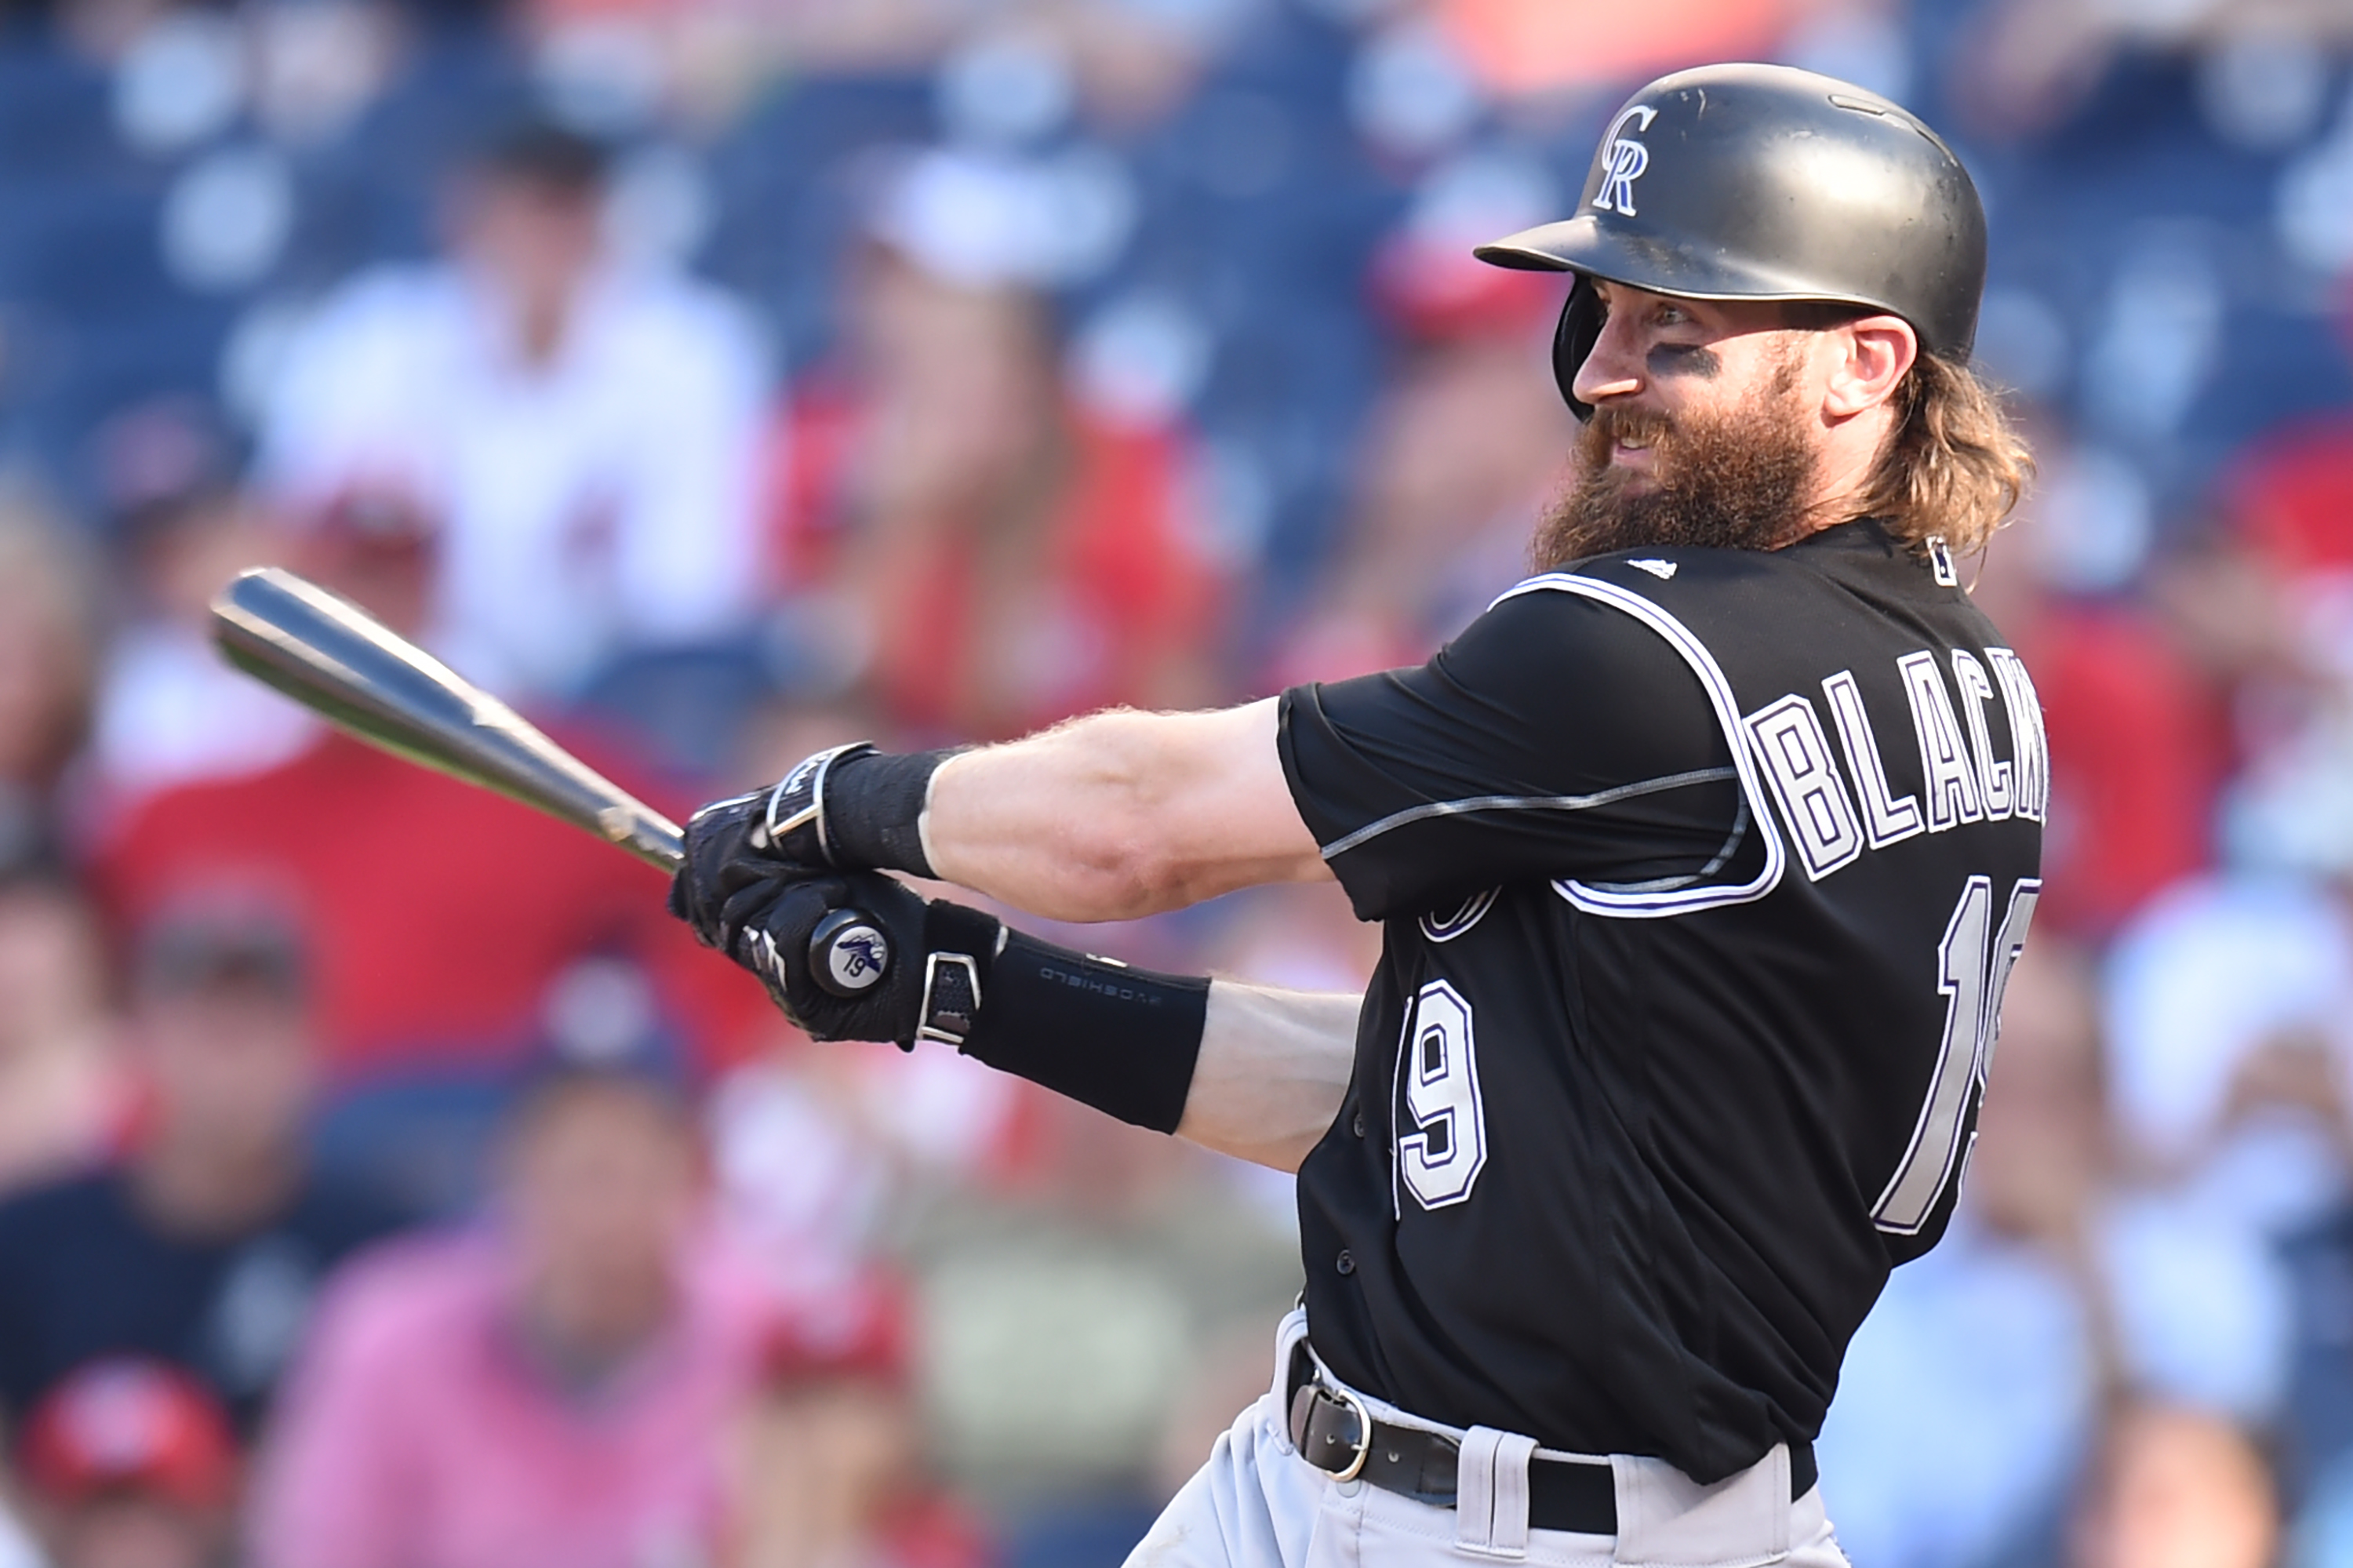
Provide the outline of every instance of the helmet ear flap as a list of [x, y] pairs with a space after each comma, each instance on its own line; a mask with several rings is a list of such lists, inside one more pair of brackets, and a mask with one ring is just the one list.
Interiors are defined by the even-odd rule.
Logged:
[[1604, 323], [1599, 295], [1588, 277], [1577, 273], [1556, 328], [1552, 350], [1553, 371], [1559, 392], [1579, 422], [1590, 421], [1594, 409], [1590, 404], [1578, 400], [1573, 390], [1576, 377], [1598, 342]]

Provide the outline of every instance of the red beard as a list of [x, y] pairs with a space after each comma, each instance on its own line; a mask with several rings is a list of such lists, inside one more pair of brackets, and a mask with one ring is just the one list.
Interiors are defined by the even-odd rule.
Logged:
[[[1536, 571], [1554, 571], [1582, 558], [1631, 548], [1675, 546], [1768, 550], [1788, 544], [1809, 532], [1808, 498], [1819, 461], [1808, 436], [1807, 418], [1795, 398], [1795, 366], [1785, 363], [1757, 397], [1727, 414], [1666, 416], [1603, 405], [1578, 435], [1572, 484], [1540, 521], [1531, 548]], [[1611, 461], [1612, 451], [1621, 440], [1650, 448], [1649, 472], [1641, 475]], [[1651, 487], [1636, 493], [1630, 487], [1647, 477]]]

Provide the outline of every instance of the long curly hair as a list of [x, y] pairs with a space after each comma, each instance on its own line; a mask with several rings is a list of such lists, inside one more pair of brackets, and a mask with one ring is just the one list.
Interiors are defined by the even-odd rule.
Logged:
[[1923, 351], [1895, 393], [1895, 420], [1886, 446], [1857, 504], [1858, 514], [1878, 518], [1892, 535], [1918, 548], [1936, 535], [1957, 556], [1974, 555], [1983, 549], [2014, 510], [2035, 471], [2031, 450], [2004, 408], [2000, 394], [1968, 368]]

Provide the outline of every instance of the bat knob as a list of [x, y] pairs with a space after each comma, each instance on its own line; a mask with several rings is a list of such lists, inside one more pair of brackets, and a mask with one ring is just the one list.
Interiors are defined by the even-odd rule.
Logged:
[[818, 922], [810, 937], [809, 959], [813, 978], [821, 988], [839, 998], [856, 999], [868, 993], [887, 976], [892, 959], [889, 940], [874, 918], [862, 910], [848, 907], [833, 910]]

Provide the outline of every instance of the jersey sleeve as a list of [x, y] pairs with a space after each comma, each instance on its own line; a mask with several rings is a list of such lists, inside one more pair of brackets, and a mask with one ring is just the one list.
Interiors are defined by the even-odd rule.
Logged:
[[1601, 887], [1671, 885], [1704, 877], [1733, 856], [1747, 822], [1728, 740], [1698, 675], [1661, 635], [1620, 609], [1577, 595], [1533, 590], [1503, 599], [1424, 666], [1293, 688], [1282, 694], [1278, 746], [1293, 800], [1361, 919], [1374, 920], [1441, 910], [1490, 887], [1527, 879], [1572, 880]]

